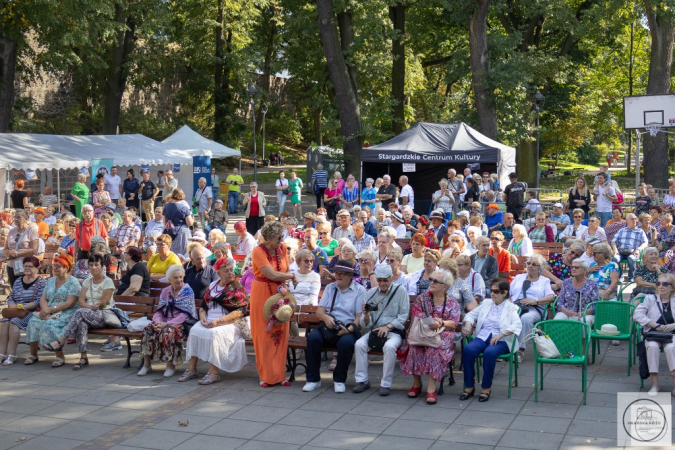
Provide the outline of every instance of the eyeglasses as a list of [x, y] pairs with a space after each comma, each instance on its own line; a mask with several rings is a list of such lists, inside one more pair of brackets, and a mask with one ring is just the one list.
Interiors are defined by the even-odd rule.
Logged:
[[571, 266], [571, 269], [581, 269], [581, 267], [579, 266]]
[[379, 283], [388, 282], [389, 280], [389, 278], [377, 278], [377, 282]]
[[430, 283], [439, 284], [446, 284], [441, 281], [434, 278], [431, 278], [429, 279]]
[[301, 260], [301, 262], [310, 264], [313, 263], [314, 260], [308, 259], [304, 259], [306, 260]]
[[663, 286], [663, 287], [667, 287], [671, 286], [671, 283], [669, 282], [658, 282], [658, 281], [654, 284], [658, 287]]
[[500, 239], [496, 237], [492, 237], [491, 239], [490, 237], [490, 241], [500, 241]]
[[33, 270], [37, 268], [32, 266], [33, 265], [28, 265], [24, 264], [23, 267], [24, 270]]
[[390, 264], [398, 261], [397, 259], [389, 258], [387, 259], [387, 263], [389, 263]]
[[506, 292], [499, 289], [492, 289], [490, 290], [492, 294], [500, 294]]
[[459, 243], [462, 241], [460, 240], [456, 240], [454, 239], [450, 241], [453, 243]]
[[538, 267], [540, 265], [534, 262], [526, 262], [526, 266], [534, 267]]
[[541, 222], [545, 221], [545, 218], [537, 218], [536, 220], [537, 222]]
[[579, 215], [574, 215], [573, 218], [583, 218], [583, 216]]
[[161, 242], [157, 242], [156, 245], [158, 247], [162, 247], [166, 246], [166, 244]]

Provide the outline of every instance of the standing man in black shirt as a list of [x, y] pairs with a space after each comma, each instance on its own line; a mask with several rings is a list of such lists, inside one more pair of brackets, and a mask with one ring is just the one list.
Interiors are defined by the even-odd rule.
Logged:
[[391, 177], [388, 175], [383, 175], [383, 183], [380, 187], [376, 195], [376, 199], [382, 202], [382, 208], [387, 210], [389, 204], [395, 201], [396, 193], [396, 186], [391, 184]]
[[504, 192], [507, 213], [513, 214], [514, 220], [518, 223], [523, 223], [520, 217], [524, 203], [524, 197], [526, 186], [521, 182], [517, 182], [517, 173], [513, 172], [509, 174], [510, 184], [505, 187]]
[[145, 171], [141, 174], [143, 179], [140, 185], [139, 191], [143, 213], [144, 213], [146, 222], [154, 219], [154, 203], [156, 198], [159, 193], [159, 189], [155, 183], [150, 180], [150, 175], [149, 171]]

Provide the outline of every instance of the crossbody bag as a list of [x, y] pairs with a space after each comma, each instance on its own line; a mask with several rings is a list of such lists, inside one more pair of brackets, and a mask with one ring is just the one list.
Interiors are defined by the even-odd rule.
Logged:
[[[399, 285], [395, 285], [395, 289], [393, 289], [377, 319], [373, 319], [371, 329], [368, 340], [368, 347], [370, 351], [381, 352], [383, 351], [384, 344], [387, 342], [388, 334], [382, 337], [378, 333], [375, 329], [378, 322], [394, 296], [400, 287]], [[403, 339], [405, 339], [405, 331], [394, 328], [389, 331], [398, 334]], [[378, 304], [382, 304], [382, 300]]]

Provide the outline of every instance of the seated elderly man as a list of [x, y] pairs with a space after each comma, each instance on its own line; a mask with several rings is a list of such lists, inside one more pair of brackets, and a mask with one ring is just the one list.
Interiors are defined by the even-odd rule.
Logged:
[[360, 221], [357, 221], [352, 224], [353, 234], [349, 238], [353, 245], [355, 246], [357, 253], [359, 253], [364, 250], [373, 250], [376, 246], [374, 238], [370, 235], [365, 232], [365, 228], [364, 223]]
[[556, 235], [559, 235], [567, 226], [571, 224], [570, 216], [564, 213], [563, 205], [560, 203], [555, 203], [553, 207], [553, 211], [550, 218], [550, 223], [556, 226]]
[[211, 283], [219, 279], [218, 275], [215, 269], [212, 265], [207, 263], [207, 250], [201, 246], [195, 246], [190, 253], [190, 264], [185, 271], [185, 276], [184, 280], [193, 290], [195, 299], [201, 299], [203, 298]]
[[504, 223], [503, 214], [499, 210], [499, 206], [494, 203], [489, 203], [486, 208], [486, 216], [485, 223], [488, 228], [488, 234], [494, 231], [499, 231]]
[[335, 393], [344, 393], [346, 389], [345, 384], [350, 364], [353, 356], [355, 343], [360, 338], [359, 323], [364, 299], [366, 292], [365, 288], [353, 280], [355, 274], [353, 265], [349, 261], [339, 260], [334, 268], [336, 281], [327, 285], [321, 298], [316, 314], [322, 324], [312, 330], [307, 337], [306, 360], [307, 364], [306, 377], [307, 381], [303, 389], [304, 393], [313, 391], [321, 386], [320, 366], [322, 349], [325, 345], [337, 348], [337, 363], [333, 372], [334, 389]]
[[476, 239], [477, 252], [470, 257], [472, 269], [476, 272], [483, 278], [485, 286], [490, 286], [493, 280], [497, 278], [499, 273], [499, 265], [497, 259], [489, 253], [490, 247], [490, 239], [484, 236], [481, 236]]
[[141, 230], [135, 225], [135, 213], [130, 210], [126, 210], [122, 215], [122, 225], [115, 229], [109, 240], [111, 250], [114, 255], [119, 256], [129, 247], [137, 246], [141, 237]]
[[[374, 238], [378, 237], [377, 236], [377, 231], [373, 222], [369, 220], [369, 214], [366, 210], [362, 210], [362, 211], [358, 213], [358, 220], [351, 225], [353, 229], [355, 223], [359, 222], [363, 224], [365, 233]], [[369, 208], [365, 208], [368, 210], [369, 212]]]
[[631, 213], [626, 216], [626, 226], [618, 231], [614, 236], [611, 242], [611, 246], [614, 253], [613, 260], [619, 264], [623, 260], [627, 260], [629, 268], [628, 280], [632, 281], [634, 274], [636, 261], [641, 250], [647, 247], [648, 241], [644, 230], [638, 227], [638, 219], [636, 215]]
[[351, 216], [349, 210], [343, 209], [338, 212], [336, 221], [337, 225], [333, 231], [332, 236], [333, 239], [339, 240], [343, 238], [350, 238], [354, 233], [350, 220]]
[[356, 363], [355, 379], [357, 384], [353, 389], [353, 393], [361, 393], [370, 388], [368, 373], [368, 354], [370, 350], [384, 352], [383, 373], [380, 385], [379, 396], [389, 396], [397, 358], [396, 351], [402, 345], [406, 321], [409, 315], [410, 303], [407, 291], [403, 286], [392, 284], [393, 271], [389, 265], [381, 265], [374, 269], [378, 287], [367, 292], [359, 322], [361, 329], [369, 329], [369, 333], [364, 333], [355, 345]]
[[[439, 243], [443, 241], [443, 237], [448, 233], [448, 228], [442, 223], [445, 219], [445, 212], [441, 209], [434, 209], [429, 216], [431, 224], [429, 226], [429, 230], [433, 231], [436, 235]], [[415, 234], [413, 232], [411, 236]]]

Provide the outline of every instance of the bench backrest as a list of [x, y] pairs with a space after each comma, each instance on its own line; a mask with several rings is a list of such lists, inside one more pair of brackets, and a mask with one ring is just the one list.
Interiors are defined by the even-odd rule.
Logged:
[[158, 297], [123, 296], [120, 295], [114, 295], [113, 298], [115, 301], [115, 306], [121, 310], [125, 311], [131, 315], [138, 316], [144, 316], [151, 320], [156, 311], [159, 301]]

